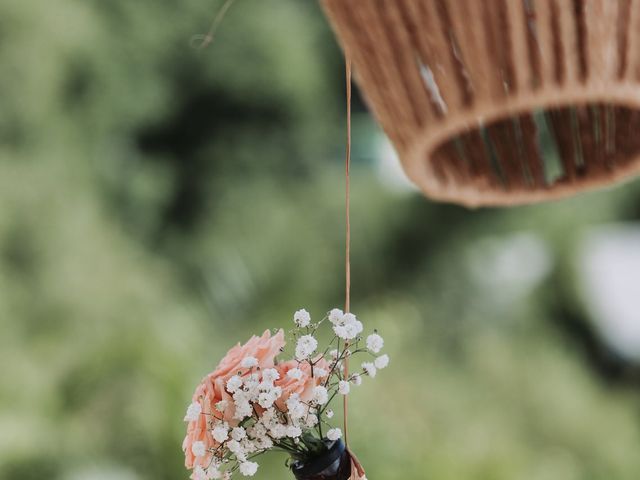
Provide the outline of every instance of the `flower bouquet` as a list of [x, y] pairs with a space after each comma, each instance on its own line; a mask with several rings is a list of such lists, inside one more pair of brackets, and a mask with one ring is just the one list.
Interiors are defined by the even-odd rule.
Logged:
[[[334, 308], [319, 322], [313, 322], [305, 309], [296, 312], [294, 316], [295, 327], [291, 332], [295, 346], [292, 359], [281, 359], [286, 342], [282, 329], [272, 335], [268, 330], [260, 337], [253, 336], [244, 346], [239, 344], [231, 349], [213, 372], [206, 376], [196, 389], [184, 419], [189, 424], [183, 446], [187, 468], [192, 470], [191, 480], [230, 479], [236, 472], [244, 476], [254, 476], [259, 466], [253, 459], [268, 451], [278, 451], [289, 455], [288, 466], [298, 480], [333, 479], [337, 480], [364, 479], [364, 471], [342, 440], [342, 430], [330, 424], [335, 412], [330, 408], [333, 400], [349, 394], [352, 387], [360, 385], [364, 376], [375, 377], [378, 370], [386, 367], [390, 361], [388, 355], [379, 355], [384, 343], [382, 337], [375, 332], [362, 339], [363, 325], [354, 315]], [[321, 349], [315, 335], [320, 327], [328, 322], [332, 327], [331, 341]], [[368, 356], [357, 371], [348, 374], [347, 364], [356, 356]]]

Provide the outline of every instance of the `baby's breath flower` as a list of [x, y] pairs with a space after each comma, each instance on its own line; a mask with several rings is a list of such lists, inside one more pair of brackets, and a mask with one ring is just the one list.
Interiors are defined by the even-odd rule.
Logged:
[[188, 406], [184, 419], [184, 421], [197, 421], [202, 411], [202, 407], [200, 403], [198, 402], [193, 402]]
[[381, 369], [383, 369], [387, 367], [389, 363], [389, 357], [386, 353], [384, 355], [377, 357], [374, 362], [376, 368], [380, 370]]
[[258, 467], [258, 463], [254, 462], [245, 461], [245, 462], [240, 463], [240, 468], [239, 466], [240, 473], [244, 476], [252, 476], [256, 474]]
[[350, 313], [347, 313], [342, 316], [342, 318], [335, 323], [333, 329], [335, 334], [340, 338], [347, 340], [351, 340], [357, 337], [363, 330], [363, 324], [357, 320], [356, 316]]
[[234, 398], [235, 412], [233, 418], [237, 420], [242, 420], [245, 418], [249, 417], [253, 414], [253, 410], [249, 401], [243, 396], [239, 396], [236, 398], [234, 394]]
[[235, 457], [242, 458], [246, 457], [245, 453], [242, 447], [241, 443], [235, 440], [231, 440], [227, 442], [227, 447], [230, 452], [236, 455], [237, 456]]
[[272, 448], [273, 446], [273, 441], [267, 436], [263, 436], [261, 437], [256, 439], [256, 445], [262, 450], [267, 450]]
[[360, 386], [362, 383], [362, 379], [360, 375], [356, 374], [354, 374], [350, 379], [351, 382], [356, 386]]
[[258, 399], [258, 403], [261, 407], [266, 408], [270, 408], [274, 403], [277, 399], [277, 397], [273, 391], [269, 391], [271, 392], [263, 392], [259, 394]]
[[213, 437], [217, 442], [222, 443], [228, 439], [228, 425], [225, 423], [221, 423], [214, 427], [212, 434]]
[[246, 432], [244, 428], [242, 427], [234, 427], [231, 432], [231, 436], [234, 440], [239, 441], [243, 440], [246, 436]]
[[285, 426], [281, 424], [276, 424], [271, 430], [271, 436], [277, 439], [283, 438], [286, 437], [286, 428]]
[[329, 430], [328, 429], [327, 436], [326, 434], [328, 440], [334, 441], [339, 439], [342, 437], [342, 433], [340, 429], [338, 428], [333, 428]]
[[302, 431], [300, 427], [298, 426], [291, 425], [287, 427], [287, 436], [292, 438], [296, 438], [301, 436], [302, 435]]
[[258, 366], [258, 359], [252, 356], [248, 356], [243, 359], [241, 363], [241, 367], [244, 368], [252, 368]]
[[301, 379], [303, 375], [303, 371], [301, 369], [297, 368], [293, 368], [293, 369], [288, 370], [287, 375], [289, 378], [297, 380]]
[[255, 443], [249, 439], [245, 438], [240, 442], [242, 447], [243, 451], [247, 454], [255, 453], [257, 451], [257, 447]]
[[257, 387], [259, 385], [261, 376], [260, 374], [256, 372], [251, 374], [243, 379], [244, 384], [245, 388], [247, 391]]
[[274, 382], [280, 378], [280, 374], [279, 373], [276, 369], [270, 368], [268, 369], [263, 370], [262, 375], [263, 381], [269, 382], [273, 383]]
[[313, 401], [320, 405], [325, 405], [328, 401], [328, 393], [327, 389], [323, 386], [316, 386], [313, 390]]
[[344, 315], [344, 313], [341, 309], [335, 308], [328, 313], [328, 318], [331, 323], [335, 325], [339, 324], [342, 320]]
[[294, 420], [298, 420], [305, 416], [306, 412], [306, 406], [299, 400], [299, 396], [297, 394], [293, 394], [286, 402], [287, 409], [290, 417]]
[[316, 350], [318, 346], [317, 340], [311, 335], [304, 335], [298, 339], [295, 352], [297, 360], [303, 360], [309, 358]]
[[310, 323], [311, 319], [309, 312], [305, 309], [300, 309], [294, 313], [294, 321], [298, 327], [303, 328], [307, 327]]
[[256, 439], [264, 437], [267, 433], [266, 428], [263, 423], [259, 422], [257, 423], [256, 423], [252, 426], [247, 428], [247, 434], [253, 438]]
[[292, 419], [297, 420], [303, 418], [306, 414], [306, 406], [302, 403], [297, 403], [293, 408], [289, 409], [289, 414]]
[[349, 382], [343, 380], [339, 382], [338, 387], [338, 392], [343, 395], [345, 395], [349, 394], [350, 390], [350, 386]]
[[217, 480], [222, 479], [223, 475], [219, 470], [217, 465], [211, 465], [206, 471], [206, 476], [207, 480]]
[[349, 312], [344, 314], [342, 320], [343, 324], [348, 324], [352, 323], [356, 321], [356, 316], [352, 313]]
[[375, 333], [368, 336], [366, 341], [367, 347], [371, 352], [375, 353], [379, 353], [381, 349], [382, 349], [384, 345], [384, 341], [382, 337], [376, 333]]
[[198, 465], [193, 470], [192, 477], [191, 475], [192, 480], [207, 480], [207, 476], [205, 471], [202, 467]]
[[198, 457], [202, 457], [205, 455], [206, 451], [206, 447], [203, 441], [197, 441], [193, 443], [191, 449], [194, 456]]
[[314, 371], [314, 376], [318, 378], [323, 378], [327, 376], [328, 375], [328, 371], [327, 370], [323, 368], [315, 367], [313, 373]]
[[356, 320], [355, 321], [346, 325], [345, 326], [347, 332], [350, 337], [350, 339], [353, 339], [357, 337], [363, 330], [363, 325], [360, 321]]
[[345, 326], [339, 325], [337, 325], [333, 327], [334, 332], [339, 338], [344, 339], [348, 339], [349, 334], [346, 329]]
[[317, 425], [319, 421], [317, 416], [315, 415], [308, 415], [306, 419], [305, 420], [305, 427], [309, 428], [313, 428]]
[[226, 385], [227, 389], [230, 393], [234, 393], [242, 386], [243, 382], [242, 378], [237, 375], [234, 375], [228, 380]]
[[365, 373], [366, 374], [372, 378], [376, 377], [377, 370], [374, 364], [375, 363], [368, 362], [364, 362], [363, 364], [362, 362], [362, 367]]

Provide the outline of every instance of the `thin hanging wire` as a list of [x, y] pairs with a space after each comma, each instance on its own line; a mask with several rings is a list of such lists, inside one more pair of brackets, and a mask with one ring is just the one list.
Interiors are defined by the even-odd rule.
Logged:
[[208, 32], [204, 35], [196, 35], [191, 38], [191, 46], [199, 49], [203, 49], [213, 42], [218, 29], [221, 23], [224, 19], [228, 11], [236, 0], [226, 0], [216, 15]]
[[[350, 218], [350, 174], [351, 152], [351, 62], [347, 56], [345, 73], [346, 79], [347, 126], [346, 141], [345, 170], [345, 221], [346, 225], [345, 254], [345, 312], [350, 312], [350, 307], [351, 272], [350, 263], [350, 243], [351, 239]], [[344, 425], [344, 437], [345, 443], [348, 447], [348, 395], [343, 395]], [[348, 382], [349, 370], [349, 356], [345, 356], [344, 363], [344, 377]], [[350, 345], [347, 340], [345, 350]]]

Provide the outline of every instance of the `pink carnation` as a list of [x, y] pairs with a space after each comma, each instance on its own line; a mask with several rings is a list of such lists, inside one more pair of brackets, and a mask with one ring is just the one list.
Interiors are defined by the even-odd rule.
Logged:
[[[241, 367], [242, 360], [247, 357], [254, 357], [259, 363], [254, 369], [274, 368], [275, 364], [275, 358], [281, 351], [285, 344], [283, 331], [279, 330], [273, 337], [268, 330], [260, 337], [254, 336], [244, 345], [239, 344], [229, 350], [213, 372], [206, 376], [197, 387], [193, 396], [193, 402], [201, 403], [202, 413], [197, 420], [189, 422], [187, 429], [187, 434], [182, 445], [185, 455], [185, 466], [190, 469], [199, 465], [205, 467], [210, 463], [212, 454], [208, 453], [203, 457], [194, 457], [191, 446], [198, 441], [202, 441], [207, 449], [215, 448], [219, 445], [213, 438], [209, 429], [209, 423], [215, 418], [224, 420], [232, 427], [237, 425], [238, 421], [232, 419], [235, 412], [232, 396], [226, 391], [226, 381], [235, 374], [246, 375], [250, 370]], [[227, 403], [223, 414], [216, 409], [216, 404], [224, 399]]]

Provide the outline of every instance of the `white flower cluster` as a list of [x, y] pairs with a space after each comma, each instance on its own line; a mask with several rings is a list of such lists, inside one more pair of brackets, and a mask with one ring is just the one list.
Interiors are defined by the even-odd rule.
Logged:
[[329, 312], [328, 319], [333, 325], [333, 331], [338, 338], [345, 340], [354, 340], [363, 330], [363, 324], [351, 313], [344, 313], [341, 309], [334, 308]]
[[[188, 406], [184, 420], [188, 422], [197, 421], [206, 415], [207, 437], [190, 444], [191, 454], [200, 461], [194, 462], [192, 480], [230, 479], [235, 471], [244, 476], [254, 476], [259, 466], [252, 458], [273, 448], [286, 451], [296, 458], [303, 458], [329, 442], [340, 440], [342, 433], [340, 429], [332, 427], [328, 422], [335, 414], [329, 407], [333, 397], [349, 395], [353, 388], [361, 384], [363, 376], [376, 377], [377, 371], [389, 365], [388, 354], [378, 355], [385, 344], [382, 338], [376, 331], [363, 340], [360, 336], [364, 325], [352, 314], [333, 308], [321, 322], [312, 323], [310, 314], [302, 308], [294, 314], [295, 327], [293, 334], [295, 341], [294, 360], [278, 363], [272, 368], [260, 368], [259, 360], [249, 355], [240, 361], [241, 371], [227, 379], [224, 386], [230, 400], [220, 400], [213, 406], [212, 413], [204, 414], [202, 405], [197, 401]], [[315, 334], [325, 319], [330, 322], [334, 335], [328, 346], [320, 350]], [[346, 373], [344, 360], [359, 354], [369, 355], [371, 359], [362, 363], [360, 372]]]
[[189, 422], [198, 420], [199, 417], [202, 411], [202, 407], [200, 403], [196, 402], [192, 402], [187, 409], [184, 420]]
[[[277, 445], [296, 445], [304, 431], [316, 427], [319, 421], [318, 414], [329, 399], [327, 388], [321, 385], [314, 387], [311, 398], [307, 401], [302, 401], [297, 393], [290, 395], [283, 408], [279, 408], [274, 404], [281, 396], [283, 388], [273, 385], [280, 378], [276, 369], [265, 369], [260, 373], [252, 373], [243, 377], [235, 375], [227, 381], [226, 390], [233, 396], [233, 418], [240, 426], [231, 428], [228, 423], [220, 419], [214, 419], [208, 423], [212, 437], [219, 445], [216, 449], [217, 453], [227, 451], [223, 461], [214, 461], [205, 469], [194, 474], [194, 480], [223, 478], [221, 470], [225, 461], [235, 461], [240, 475], [251, 476], [257, 472], [258, 464], [248, 459]], [[193, 442], [192, 451], [196, 457], [203, 457], [206, 453], [204, 442]], [[188, 410], [193, 414], [197, 408], [190, 406]], [[222, 414], [231, 404], [222, 406]]]
[[318, 341], [311, 335], [304, 335], [299, 338], [296, 345], [295, 356], [298, 361], [302, 361], [311, 357], [315, 352], [318, 346]]
[[[297, 339], [295, 353], [296, 360], [316, 364], [327, 357], [329, 371], [316, 367], [314, 374], [321, 378], [326, 376], [327, 395], [333, 399], [333, 394], [348, 395], [351, 390], [351, 385], [359, 386], [362, 382], [362, 376], [376, 377], [377, 371], [387, 367], [389, 363], [389, 356], [385, 354], [378, 356], [384, 346], [384, 339], [376, 332], [368, 335], [365, 342], [365, 346], [360, 346], [361, 340], [360, 335], [364, 329], [363, 323], [353, 314], [334, 307], [320, 323], [312, 323], [310, 314], [304, 308], [294, 313], [294, 322], [297, 327], [294, 333]], [[338, 348], [324, 350], [325, 354], [318, 358], [314, 358], [318, 348], [318, 342], [313, 335], [326, 318], [331, 324], [334, 335], [329, 347], [336, 344]], [[373, 357], [370, 361], [366, 361], [361, 364], [362, 370], [345, 378], [343, 366], [345, 359], [359, 353], [367, 353]], [[288, 377], [297, 378], [303, 373], [298, 369], [293, 369], [288, 372]], [[340, 429], [332, 429], [327, 432], [327, 439], [334, 440], [338, 438], [332, 438]], [[325, 413], [328, 419], [333, 416], [333, 412], [327, 408]]]
[[294, 315], [294, 321], [298, 327], [303, 328], [304, 328], [310, 325], [311, 319], [310, 315], [308, 311], [304, 309], [299, 309], [301, 310], [296, 311]]

